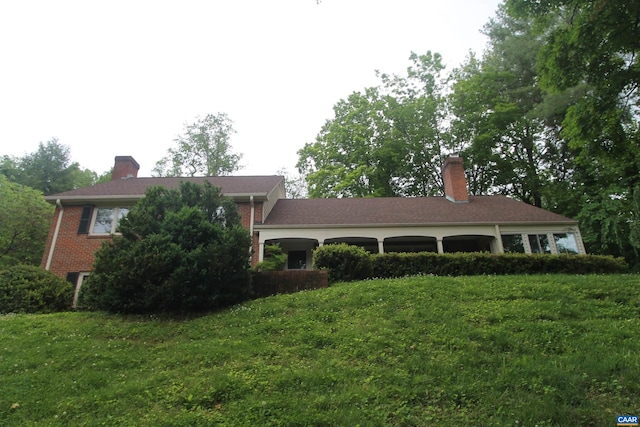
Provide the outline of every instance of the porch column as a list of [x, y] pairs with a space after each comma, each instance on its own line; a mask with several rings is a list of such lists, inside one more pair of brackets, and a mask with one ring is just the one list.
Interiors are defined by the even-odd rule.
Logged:
[[522, 239], [525, 252], [525, 253], [529, 254], [533, 253], [532, 252], [529, 240], [527, 234], [521, 234]]
[[437, 238], [437, 250], [439, 254], [443, 254], [444, 253], [443, 242], [442, 238]]
[[258, 262], [262, 262], [264, 259], [264, 242], [262, 241], [259, 242], [258, 257]]
[[382, 240], [378, 240], [378, 253], [380, 254], [384, 254], [384, 241]]
[[497, 223], [495, 226], [495, 237], [496, 241], [497, 253], [501, 254], [504, 253], [504, 249], [501, 237], [500, 227]]

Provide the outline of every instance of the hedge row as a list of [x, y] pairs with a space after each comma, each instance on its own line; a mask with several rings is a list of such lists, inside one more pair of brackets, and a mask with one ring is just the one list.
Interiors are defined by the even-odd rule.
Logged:
[[427, 252], [419, 253], [403, 253], [371, 254], [360, 248], [344, 244], [320, 246], [314, 253], [314, 268], [329, 270], [329, 282], [356, 280], [375, 277], [380, 278], [388, 278], [427, 274], [443, 276], [478, 275], [539, 274], [590, 274], [629, 273], [629, 267], [623, 258], [614, 258], [610, 256], [591, 255], [507, 254], [473, 253], [456, 253], [440, 254]]
[[498, 275], [521, 274], [588, 274], [627, 273], [630, 269], [623, 258], [614, 258], [610, 256], [584, 255], [517, 254], [463, 253], [438, 254], [431, 253], [393, 253], [372, 255], [374, 277], [386, 278], [391, 277], [400, 277], [408, 275], [426, 274], [458, 276], [463, 275]]

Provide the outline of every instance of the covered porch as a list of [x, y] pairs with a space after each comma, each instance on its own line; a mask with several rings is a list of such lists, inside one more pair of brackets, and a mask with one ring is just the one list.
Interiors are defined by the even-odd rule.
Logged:
[[392, 228], [366, 228], [308, 229], [297, 228], [293, 229], [260, 229], [258, 243], [259, 262], [264, 259], [264, 245], [278, 244], [288, 256], [287, 269], [312, 269], [312, 253], [318, 247], [330, 244], [344, 243], [361, 247], [373, 254], [405, 252], [429, 252], [440, 253], [463, 252], [489, 252], [498, 253], [503, 250], [499, 237], [494, 227], [460, 227], [456, 230], [443, 228], [423, 228], [396, 227]]

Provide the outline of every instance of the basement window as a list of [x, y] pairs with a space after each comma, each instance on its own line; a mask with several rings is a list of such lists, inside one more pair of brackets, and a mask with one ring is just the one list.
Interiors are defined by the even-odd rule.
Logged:
[[129, 209], [127, 208], [120, 207], [118, 208], [98, 208], [94, 210], [95, 211], [92, 228], [92, 234], [115, 234], [119, 221], [128, 213]]

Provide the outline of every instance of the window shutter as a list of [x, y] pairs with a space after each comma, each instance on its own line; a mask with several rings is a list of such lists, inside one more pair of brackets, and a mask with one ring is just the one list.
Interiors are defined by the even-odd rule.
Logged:
[[83, 207], [78, 229], [78, 234], [88, 234], [92, 215], [93, 207], [92, 205], [85, 205]]
[[75, 286], [76, 285], [78, 280], [79, 274], [78, 272], [68, 272], [66, 278], [67, 281], [71, 283]]

